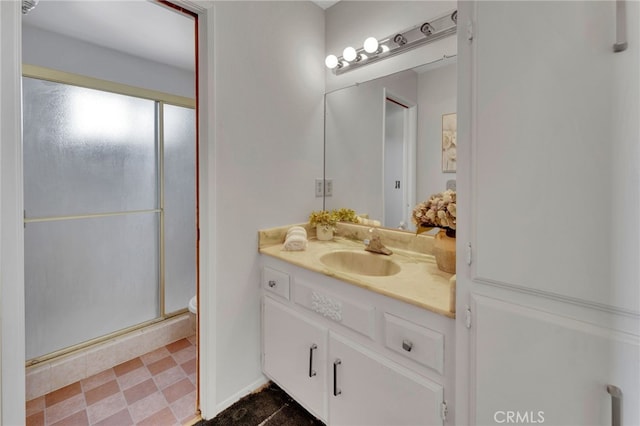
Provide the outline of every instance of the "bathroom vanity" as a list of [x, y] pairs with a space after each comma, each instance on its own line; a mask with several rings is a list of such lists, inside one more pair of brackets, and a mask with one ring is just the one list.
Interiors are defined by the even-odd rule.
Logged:
[[[452, 424], [454, 338], [455, 276], [438, 271], [432, 256], [420, 252], [394, 247], [396, 233], [413, 244], [428, 250], [432, 237], [380, 229], [382, 242], [395, 252], [390, 256], [365, 252], [363, 243], [358, 238], [368, 227], [339, 224], [338, 236], [329, 242], [318, 241], [310, 234], [308, 250], [295, 252], [282, 251], [281, 231], [286, 233], [287, 227], [260, 232], [262, 306], [262, 367], [265, 374], [308, 410], [329, 425], [355, 424], [378, 425], [435, 425]], [[398, 268], [370, 268], [374, 276], [363, 270], [352, 272], [349, 260], [335, 264], [331, 257], [342, 257], [344, 253], [373, 257], [371, 263], [394, 263]], [[355, 264], [367, 263], [366, 258], [359, 258]]]

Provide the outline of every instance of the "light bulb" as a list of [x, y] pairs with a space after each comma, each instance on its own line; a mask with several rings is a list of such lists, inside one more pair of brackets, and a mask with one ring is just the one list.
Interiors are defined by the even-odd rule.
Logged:
[[327, 56], [325, 60], [325, 65], [330, 69], [331, 69], [335, 68], [338, 64], [338, 59], [335, 55], [331, 54]]
[[378, 49], [379, 45], [378, 40], [374, 37], [370, 37], [365, 40], [363, 45], [365, 52], [370, 53], [375, 53]]
[[343, 52], [343, 58], [347, 61], [352, 61], [356, 59], [357, 55], [357, 54], [356, 50], [352, 47], [346, 47]]

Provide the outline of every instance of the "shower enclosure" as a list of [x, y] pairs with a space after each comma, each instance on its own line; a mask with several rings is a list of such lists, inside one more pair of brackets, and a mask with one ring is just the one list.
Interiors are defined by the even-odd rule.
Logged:
[[23, 82], [23, 115], [26, 319], [26, 359], [34, 362], [142, 325], [163, 319], [184, 311], [196, 288], [196, 136], [195, 112], [192, 105], [166, 102], [159, 93], [156, 99], [147, 92], [142, 97], [112, 90], [107, 91], [37, 78], [24, 77]]

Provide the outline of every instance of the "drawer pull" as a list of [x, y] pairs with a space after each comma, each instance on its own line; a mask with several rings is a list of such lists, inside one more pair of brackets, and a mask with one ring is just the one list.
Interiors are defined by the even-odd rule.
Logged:
[[338, 365], [342, 364], [340, 359], [336, 359], [333, 364], [333, 395], [336, 396], [340, 395], [342, 393], [340, 389], [338, 389], [337, 384], [337, 371]]
[[268, 285], [270, 288], [274, 288], [277, 284], [275, 280], [270, 280], [268, 281]]
[[611, 395], [612, 409], [612, 420], [611, 422], [612, 426], [622, 426], [622, 401], [623, 397], [622, 390], [616, 386], [612, 385], [606, 385], [607, 392]]
[[413, 343], [411, 341], [407, 340], [403, 340], [402, 344], [402, 348], [406, 351], [409, 352], [411, 351], [413, 347]]
[[317, 345], [315, 343], [310, 346], [309, 355], [309, 372], [308, 374], [310, 378], [316, 376], [316, 372], [313, 368], [313, 352], [316, 348], [317, 350]]

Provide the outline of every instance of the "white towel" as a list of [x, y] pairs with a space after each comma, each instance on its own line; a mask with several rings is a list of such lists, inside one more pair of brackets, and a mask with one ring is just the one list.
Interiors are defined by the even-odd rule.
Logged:
[[380, 221], [371, 219], [365, 218], [358, 216], [357, 219], [359, 224], [365, 225], [368, 226], [372, 226], [377, 227], [381, 226], [381, 222]]
[[308, 243], [307, 237], [302, 235], [295, 233], [286, 238], [283, 249], [286, 251], [299, 251], [306, 250]]
[[300, 226], [292, 226], [287, 232], [286, 237], [288, 237], [291, 235], [296, 234], [304, 236], [306, 239], [307, 235], [307, 232], [305, 228]]

